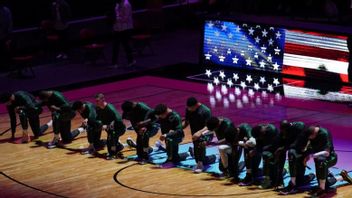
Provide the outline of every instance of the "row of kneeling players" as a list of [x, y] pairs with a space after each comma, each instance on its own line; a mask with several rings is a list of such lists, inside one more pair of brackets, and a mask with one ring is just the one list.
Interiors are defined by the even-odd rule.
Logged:
[[[122, 117], [111, 103], [106, 102], [105, 96], [101, 93], [95, 95], [95, 104], [87, 101], [75, 101], [71, 103], [58, 91], [49, 90], [38, 93], [38, 99], [28, 92], [22, 91], [1, 94], [0, 103], [6, 103], [11, 125], [12, 139], [15, 138], [17, 113], [23, 130], [22, 142], [29, 142], [28, 124], [31, 128], [35, 139], [42, 135], [49, 127], [53, 128], [54, 136], [52, 141], [48, 143], [48, 148], [54, 148], [60, 144], [68, 144], [83, 131], [87, 131], [88, 146], [83, 153], [93, 155], [106, 144], [108, 152], [106, 158], [111, 159], [124, 157], [121, 153], [124, 147], [118, 138], [125, 133], [126, 129], [123, 119], [129, 120], [137, 137], [135, 141], [128, 137], [127, 144], [136, 148], [139, 163], [148, 162], [152, 149], [149, 145], [149, 139], [157, 134], [160, 128], [161, 134], [157, 143], [157, 148], [165, 151], [167, 155], [166, 163], [178, 164], [190, 154], [196, 161], [196, 165], [193, 170], [196, 173], [204, 172], [204, 165], [215, 163], [216, 155], [207, 155], [206, 147], [214, 146], [218, 148], [220, 156], [219, 168], [224, 175], [241, 186], [257, 185], [262, 189], [273, 188], [283, 195], [297, 193], [301, 186], [307, 185], [316, 177], [319, 185], [309, 193], [316, 196], [324, 195], [331, 186], [340, 180], [344, 180], [351, 184], [352, 180], [346, 171], [342, 170], [339, 175], [332, 175], [328, 169], [337, 163], [337, 155], [334, 149], [331, 133], [326, 129], [318, 125], [307, 126], [302, 122], [290, 122], [286, 120], [281, 121], [279, 128], [272, 124], [260, 124], [253, 126], [246, 123], [236, 125], [228, 118], [212, 116], [211, 109], [193, 97], [187, 98], [185, 116], [184, 121], [179, 114], [164, 104], [159, 104], [153, 109], [143, 102], [129, 101], [122, 102]], [[179, 153], [179, 144], [184, 140], [184, 129], [189, 126], [192, 136], [193, 145], [187, 153]], [[42, 106], [47, 106], [51, 113], [51, 121], [41, 126], [39, 116], [42, 112]], [[71, 121], [75, 116], [77, 111], [83, 119], [81, 127], [71, 131]], [[284, 167], [288, 155], [290, 182], [284, 187]], [[307, 163], [308, 159], [314, 159], [316, 174], [306, 174]], [[246, 174], [243, 179], [239, 179], [241, 154], [243, 156]], [[104, 129], [108, 133], [106, 142], [101, 139], [101, 134]], [[261, 160], [263, 164], [262, 171], [258, 171]], [[161, 142], [166, 142], [164, 147]]]

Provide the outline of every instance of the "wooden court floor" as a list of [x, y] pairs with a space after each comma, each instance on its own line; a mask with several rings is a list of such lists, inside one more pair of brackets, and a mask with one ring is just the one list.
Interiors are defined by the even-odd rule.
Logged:
[[[87, 146], [86, 133], [81, 134], [73, 143], [67, 145], [63, 148], [47, 149], [44, 145], [53, 138], [51, 129], [40, 139], [44, 144], [37, 144], [33, 142], [26, 144], [16, 144], [9, 142], [10, 132], [0, 136], [0, 197], [279, 197], [276, 192], [269, 190], [261, 190], [234, 185], [225, 179], [217, 178], [208, 174], [193, 174], [192, 171], [178, 168], [162, 169], [150, 164], [139, 165], [134, 162], [123, 159], [118, 159], [109, 161], [99, 157], [94, 158], [80, 154], [81, 149]], [[144, 101], [152, 107], [159, 103], [165, 103], [183, 115], [186, 99], [191, 95], [208, 105], [208, 97], [205, 86], [194, 83], [176, 81], [151, 77], [143, 77], [138, 79], [134, 79], [71, 91], [63, 93], [71, 100], [79, 99], [93, 101], [92, 96], [99, 91], [105, 93], [107, 100], [115, 105], [120, 113], [120, 104], [125, 100]], [[282, 118], [293, 119], [300, 119], [311, 123], [322, 122], [326, 123], [331, 127], [334, 122], [338, 130], [351, 130], [351, 111], [343, 108], [333, 112], [336, 107], [314, 110], [310, 104], [307, 108], [299, 108], [291, 103], [284, 106], [282, 102], [271, 107], [245, 108], [241, 110], [235, 109], [225, 109], [221, 107], [215, 107], [213, 111], [215, 115], [224, 115], [232, 119], [237, 123], [246, 122], [253, 124], [264, 122], [278, 123]], [[2, 106], [0, 110], [0, 132], [9, 128], [8, 117]], [[352, 190], [351, 185], [337, 188], [336, 197], [352, 197]], [[132, 131], [127, 131], [120, 139], [124, 143], [129, 136], [136, 137]], [[78, 127], [82, 121], [78, 115], [73, 121], [73, 128]], [[50, 119], [48, 112], [43, 112], [41, 122], [45, 123]], [[125, 148], [123, 152], [126, 157], [135, 153], [133, 149]], [[184, 143], [191, 142], [189, 129], [185, 129], [186, 135]], [[288, 197], [306, 197], [308, 193], [303, 193]], [[152, 145], [159, 135], [149, 140]], [[17, 138], [21, 136], [21, 131], [18, 127]], [[98, 152], [103, 155], [107, 150], [103, 150]], [[347, 164], [347, 168], [352, 169], [352, 164]], [[272, 112], [278, 112], [275, 117]], [[107, 135], [103, 133], [103, 139]]]

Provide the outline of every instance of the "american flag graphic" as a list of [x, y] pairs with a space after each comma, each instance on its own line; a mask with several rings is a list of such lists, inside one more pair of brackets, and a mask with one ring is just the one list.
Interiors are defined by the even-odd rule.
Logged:
[[343, 36], [321, 33], [298, 30], [286, 30], [285, 46], [284, 51], [283, 70], [282, 72], [286, 74], [291, 74], [301, 76], [307, 76], [307, 69], [314, 70], [319, 70], [339, 74], [341, 81], [348, 82], [348, 61], [349, 53], [347, 45], [347, 37]]
[[299, 30], [293, 30], [275, 27], [261, 24], [239, 23], [226, 21], [212, 20], [205, 21], [204, 29], [203, 54], [204, 60], [207, 65], [220, 65], [240, 68], [244, 68], [262, 70], [301, 76], [307, 76], [310, 70], [316, 70], [338, 74], [340, 79], [345, 82], [348, 82], [347, 72], [349, 52], [347, 46], [347, 37], [345, 36]]
[[284, 40], [285, 34], [284, 29], [276, 28], [270, 26], [250, 24], [248, 23], [237, 23], [225, 21], [206, 21], [204, 29], [204, 46], [203, 48], [204, 58], [206, 62], [214, 64], [255, 69], [275, 71], [280, 73], [283, 63], [283, 56]]
[[263, 75], [247, 71], [238, 71], [234, 72], [222, 70], [216, 71], [211, 71], [210, 69], [206, 69], [205, 73], [187, 77], [190, 79], [207, 82], [207, 90], [209, 94], [209, 102], [212, 108], [221, 105], [225, 108], [236, 107], [234, 108], [240, 109], [248, 106], [252, 107], [261, 106], [271, 106], [282, 99], [283, 91], [282, 79], [278, 74], [270, 76]]

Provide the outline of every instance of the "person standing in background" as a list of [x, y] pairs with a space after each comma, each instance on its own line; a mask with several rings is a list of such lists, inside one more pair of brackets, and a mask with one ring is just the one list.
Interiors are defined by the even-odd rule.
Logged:
[[68, 36], [68, 27], [69, 29], [68, 21], [71, 16], [71, 9], [69, 4], [64, 0], [54, 0], [51, 7], [52, 17], [54, 24], [54, 29], [59, 36], [60, 38], [59, 47], [58, 45], [59, 54], [55, 57], [58, 59], [66, 59], [68, 58], [66, 53], [64, 52], [67, 50]]
[[113, 35], [112, 58], [112, 64], [114, 68], [117, 68], [118, 66], [119, 48], [121, 43], [125, 51], [125, 53], [127, 57], [128, 65], [126, 66], [132, 66], [136, 64], [136, 61], [134, 60], [131, 47], [129, 43], [133, 27], [132, 10], [131, 4], [130, 4], [128, 0], [116, 0], [115, 8], [114, 12], [113, 21], [114, 19], [113, 26]]

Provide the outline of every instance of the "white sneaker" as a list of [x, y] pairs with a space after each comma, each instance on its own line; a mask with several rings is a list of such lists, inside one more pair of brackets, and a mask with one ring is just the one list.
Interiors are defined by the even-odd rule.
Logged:
[[93, 145], [89, 145], [87, 149], [84, 151], [80, 153], [83, 155], [93, 155], [97, 152], [96, 151]]
[[194, 170], [192, 171], [197, 174], [199, 173], [202, 173], [204, 168], [203, 163], [202, 162], [198, 162]]

